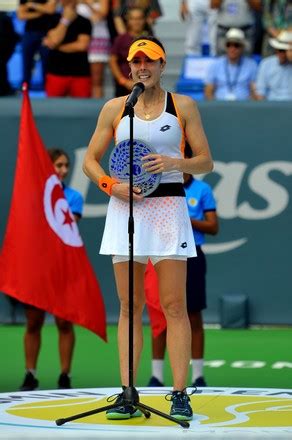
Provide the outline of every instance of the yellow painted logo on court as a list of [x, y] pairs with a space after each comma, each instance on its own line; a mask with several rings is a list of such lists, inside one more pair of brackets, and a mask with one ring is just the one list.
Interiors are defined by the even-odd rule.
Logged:
[[[253, 428], [292, 428], [292, 390], [258, 390], [245, 391], [241, 389], [221, 389], [210, 391], [206, 388], [198, 394], [191, 395], [191, 403], [194, 413], [194, 417], [190, 427], [212, 428]], [[68, 417], [75, 414], [93, 410], [100, 407], [108, 405], [107, 397], [111, 394], [112, 389], [92, 390], [92, 394], [103, 391], [106, 395], [92, 395], [76, 397], [76, 392], [82, 395], [82, 390], [72, 390], [72, 397], [68, 397], [68, 392], [61, 398], [51, 398], [39, 400], [28, 396], [23, 403], [11, 403], [5, 410], [6, 414], [13, 417], [15, 423], [23, 423], [23, 419], [40, 420], [54, 423], [55, 419]], [[104, 412], [77, 420], [77, 422], [85, 424], [120, 425], [163, 427], [173, 426], [173, 423], [154, 414], [147, 420], [143, 417], [120, 421], [108, 421]], [[139, 391], [141, 402], [169, 414], [170, 402], [165, 400], [166, 391], [149, 389]], [[70, 426], [74, 426], [74, 422], [70, 422]]]

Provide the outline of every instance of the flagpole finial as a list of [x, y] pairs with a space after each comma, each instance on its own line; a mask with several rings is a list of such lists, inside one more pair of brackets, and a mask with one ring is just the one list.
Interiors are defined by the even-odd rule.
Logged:
[[27, 82], [23, 82], [22, 85], [22, 92], [27, 92], [28, 90], [28, 83]]

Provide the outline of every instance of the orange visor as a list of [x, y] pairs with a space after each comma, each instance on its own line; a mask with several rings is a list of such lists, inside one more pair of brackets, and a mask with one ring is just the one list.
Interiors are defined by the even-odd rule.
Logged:
[[159, 45], [152, 41], [146, 40], [138, 40], [133, 43], [130, 47], [127, 59], [127, 61], [131, 61], [135, 57], [138, 52], [143, 52], [149, 59], [153, 60], [157, 60], [161, 58], [165, 61], [166, 59], [165, 53], [161, 47]]

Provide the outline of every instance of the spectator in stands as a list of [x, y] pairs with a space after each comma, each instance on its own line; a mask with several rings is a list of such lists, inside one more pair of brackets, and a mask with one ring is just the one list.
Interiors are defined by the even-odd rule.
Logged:
[[153, 27], [156, 21], [162, 14], [161, 8], [158, 0], [116, 0], [114, 4], [114, 18], [115, 24], [118, 34], [122, 34], [127, 32], [126, 21], [126, 17], [128, 9], [132, 7], [137, 7], [141, 8], [145, 11], [146, 19], [146, 27], [145, 29], [149, 35], [154, 35]]
[[[218, 233], [219, 226], [216, 210], [216, 203], [211, 188], [206, 182], [196, 179], [191, 174], [184, 174], [184, 187], [186, 195], [186, 199], [196, 245], [197, 257], [188, 258], [187, 263], [187, 281], [186, 285], [187, 305], [188, 316], [190, 320], [192, 340], [191, 345], [191, 353], [192, 377], [191, 382], [193, 387], [202, 387], [207, 386], [203, 373], [204, 355], [204, 334], [202, 314], [202, 310], [206, 308], [206, 260], [205, 255], [201, 246], [205, 243], [205, 234], [209, 234], [214, 235]], [[148, 263], [147, 269], [145, 275], [145, 289], [146, 299], [152, 327], [155, 322], [165, 322], [165, 329], [156, 337], [152, 337], [152, 376], [147, 386], [164, 386], [163, 374], [164, 366], [164, 359], [166, 347], [166, 324], [162, 309], [159, 303], [158, 279], [153, 266]], [[192, 158], [192, 152], [187, 144], [185, 151], [185, 157]], [[155, 306], [155, 314], [152, 312], [153, 308], [153, 303]], [[152, 298], [154, 294], [157, 298]]]
[[291, 0], [263, 0], [263, 23], [266, 33], [264, 41], [264, 46], [263, 51], [264, 55], [271, 55], [271, 51], [269, 43], [269, 38], [277, 38], [279, 34], [282, 30], [288, 30], [292, 31], [292, 9]]
[[6, 12], [0, 10], [0, 96], [5, 96], [14, 94], [14, 91], [11, 86], [9, 82], [7, 68], [7, 64], [9, 60], [12, 55], [16, 45], [19, 40], [19, 35], [15, 32], [11, 18]]
[[274, 100], [278, 101], [285, 100], [292, 100], [292, 31], [281, 31], [277, 38], [270, 39], [270, 46], [275, 49], [276, 54], [263, 59], [260, 63], [256, 83], [256, 98], [259, 100]]
[[244, 32], [246, 40], [245, 52], [251, 54], [254, 48], [255, 26], [255, 17], [253, 11], [261, 9], [261, 0], [211, 0], [211, 7], [218, 10], [217, 21], [217, 54], [220, 55], [224, 53], [225, 49], [225, 36], [227, 31], [231, 28], [236, 28], [240, 29]]
[[88, 49], [91, 37], [91, 24], [88, 19], [80, 16], [77, 12], [77, 0], [60, 0], [63, 7], [63, 13], [54, 15], [54, 26], [48, 33], [42, 43], [49, 48], [48, 62], [46, 80], [46, 92], [48, 97], [63, 97], [68, 96], [72, 97], [85, 98], [91, 97], [91, 87], [90, 68], [88, 60]]
[[208, 26], [209, 54], [215, 57], [216, 53], [216, 43], [217, 21], [217, 11], [210, 6], [210, 0], [182, 0], [180, 6], [180, 12], [181, 18], [187, 23], [185, 43], [185, 55], [195, 55], [199, 56], [202, 55], [202, 46], [203, 28], [206, 21]]
[[21, 0], [17, 11], [17, 15], [20, 20], [26, 20], [25, 29], [22, 39], [22, 59], [23, 69], [22, 80], [26, 82], [30, 85], [32, 73], [35, 62], [35, 55], [39, 53], [41, 61], [43, 78], [43, 85], [45, 82], [45, 77], [47, 65], [48, 48], [42, 44], [43, 39], [47, 33], [53, 26], [53, 18], [56, 11], [57, 0], [37, 0], [33, 1], [27, 0]]
[[[24, 338], [25, 360], [26, 371], [23, 383], [20, 388], [21, 391], [31, 391], [37, 389], [39, 384], [36, 373], [37, 363], [41, 345], [41, 330], [44, 323], [45, 315], [45, 311], [39, 309], [30, 305], [25, 305], [26, 322], [26, 329]], [[58, 379], [58, 388], [63, 389], [71, 388], [71, 384], [70, 373], [75, 340], [73, 325], [68, 321], [55, 317], [55, 321], [58, 329], [59, 337], [59, 346], [61, 373]], [[69, 158], [66, 152], [58, 148], [53, 148], [48, 151], [54, 166], [55, 171], [62, 183], [64, 194], [76, 222], [79, 221], [82, 215], [83, 199], [80, 193], [64, 184], [63, 182], [69, 171]]]
[[205, 97], [209, 100], [245, 100], [255, 98], [254, 85], [256, 79], [257, 65], [255, 61], [243, 54], [246, 43], [245, 37], [243, 31], [232, 27], [227, 33], [225, 38], [226, 54], [216, 59], [210, 66], [207, 75], [205, 89]]
[[115, 82], [115, 97], [127, 95], [132, 88], [133, 82], [130, 76], [130, 68], [127, 59], [129, 48], [135, 38], [147, 34], [146, 29], [146, 17], [144, 9], [136, 7], [131, 7], [128, 11], [125, 17], [126, 26], [127, 32], [116, 37], [111, 51], [110, 62], [110, 66]]
[[77, 11], [80, 15], [90, 19], [92, 26], [92, 34], [88, 54], [88, 59], [90, 64], [92, 92], [92, 98], [101, 98], [103, 94], [104, 69], [109, 60], [110, 46], [111, 46], [110, 39], [110, 35], [106, 18], [109, 11], [109, 0], [79, 0], [79, 3], [77, 7]]

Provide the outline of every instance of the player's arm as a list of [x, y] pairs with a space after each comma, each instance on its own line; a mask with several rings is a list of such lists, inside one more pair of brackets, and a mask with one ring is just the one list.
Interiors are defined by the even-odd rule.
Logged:
[[84, 172], [94, 183], [98, 182], [99, 177], [107, 175], [100, 164], [102, 158], [109, 145], [114, 133], [114, 127], [113, 129], [114, 120], [117, 115], [116, 110], [117, 106], [115, 104], [116, 98], [107, 102], [102, 109], [99, 115], [96, 128], [90, 141], [84, 158], [83, 167]]
[[[124, 97], [121, 98], [115, 98], [107, 102], [101, 111], [98, 120], [97, 125], [86, 152], [83, 164], [83, 172], [96, 184], [98, 184], [100, 178], [107, 175], [100, 162], [109, 145], [112, 138], [113, 138], [116, 121], [121, 111], [124, 104]], [[111, 195], [115, 196], [124, 200], [129, 200], [129, 183], [116, 183], [111, 186]], [[140, 192], [140, 188], [134, 188], [134, 194], [133, 196], [134, 200], [141, 200], [142, 196], [135, 194]]]

